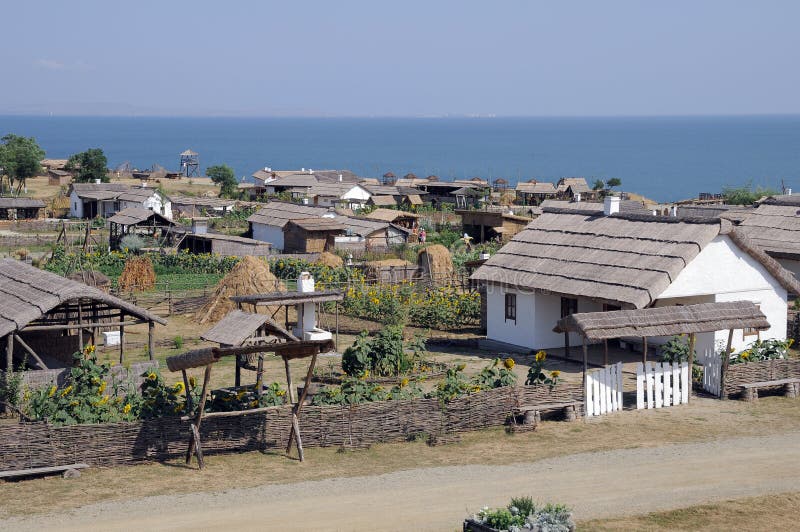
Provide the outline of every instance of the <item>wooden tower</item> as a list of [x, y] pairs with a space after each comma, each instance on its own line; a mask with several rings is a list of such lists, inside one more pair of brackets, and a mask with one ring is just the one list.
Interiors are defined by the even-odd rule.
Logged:
[[188, 149], [180, 154], [180, 173], [186, 177], [193, 177], [191, 176], [199, 177], [199, 154], [189, 149]]

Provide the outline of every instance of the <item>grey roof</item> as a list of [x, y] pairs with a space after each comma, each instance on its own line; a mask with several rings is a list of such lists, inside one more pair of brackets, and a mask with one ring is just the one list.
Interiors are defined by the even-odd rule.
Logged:
[[569, 177], [565, 178], [561, 178], [556, 185], [556, 187], [559, 192], [566, 191], [568, 188], [573, 187], [573, 191], [579, 192], [590, 191], [588, 184], [585, 178], [579, 177]]
[[137, 202], [143, 202], [159, 192], [155, 189], [146, 187], [133, 187], [126, 191], [125, 191], [118, 195], [117, 199], [124, 201]]
[[765, 316], [752, 301], [735, 301], [733, 302], [707, 303], [682, 306], [670, 306], [631, 310], [584, 313], [577, 313], [558, 320], [554, 332], [577, 332], [591, 341], [625, 337], [648, 337], [710, 332], [722, 330], [750, 328], [761, 330], [769, 329], [771, 325]]
[[175, 225], [175, 223], [156, 212], [142, 207], [129, 207], [118, 212], [108, 219], [109, 223], [114, 223], [126, 226], [135, 225], [153, 218], [159, 223], [163, 225]]
[[270, 186], [277, 187], [310, 187], [320, 183], [313, 174], [309, 174], [297, 173], [299, 174], [294, 174], [284, 177], [279, 178], [269, 184]]
[[209, 207], [213, 208], [220, 207], [230, 207], [236, 205], [236, 200], [232, 200], [215, 197], [194, 197], [175, 194], [170, 196], [171, 202], [177, 206], [184, 205], [189, 205], [201, 207]]
[[472, 275], [472, 279], [572, 297], [577, 296], [620, 305], [624, 308], [643, 308], [652, 304], [692, 259], [719, 234], [727, 234], [741, 248], [760, 262], [788, 290], [796, 294], [800, 284], [792, 275], [747, 240], [746, 236], [731, 230], [730, 221], [715, 219], [685, 219], [621, 213], [613, 216], [603, 216], [596, 213], [545, 209], [544, 213], [528, 225]]
[[248, 313], [238, 310], [234, 310], [228, 314], [212, 328], [201, 335], [202, 339], [223, 345], [240, 346], [261, 327], [266, 325], [269, 332], [284, 339], [292, 338], [291, 334], [265, 314]]
[[388, 195], [374, 195], [370, 197], [370, 202], [375, 205], [386, 206], [397, 206], [397, 201], [394, 196]]
[[365, 188], [355, 183], [336, 182], [334, 183], [318, 183], [312, 186], [307, 190], [307, 194], [311, 196], [322, 196], [339, 198], [349, 192], [355, 187]]
[[549, 182], [538, 182], [530, 183], [532, 182], [523, 183], [521, 182], [516, 184], [516, 191], [531, 194], [556, 194], [557, 190], [554, 184]]
[[252, 223], [263, 224], [283, 228], [289, 220], [316, 217], [321, 217], [330, 212], [327, 208], [302, 205], [287, 202], [271, 201], [263, 208], [249, 217], [247, 221]]
[[373, 220], [388, 222], [392, 222], [402, 218], [420, 218], [417, 214], [405, 211], [390, 209], [378, 208], [361, 217]]
[[336, 290], [324, 290], [312, 292], [299, 292], [295, 291], [287, 292], [274, 292], [263, 294], [255, 294], [236, 296], [230, 296], [230, 300], [236, 303], [243, 303], [252, 304], [258, 306], [274, 306], [291, 305], [303, 303], [334, 301], [341, 301], [344, 297], [344, 292]]
[[800, 207], [800, 194], [787, 194], [781, 195], [772, 196], [763, 201], [762, 203], [767, 204], [774, 205], [795, 206]]
[[103, 200], [116, 199], [121, 193], [131, 190], [128, 185], [117, 183], [74, 183], [71, 186], [71, 190], [75, 192], [77, 196], [84, 199]]
[[[314, 217], [314, 218], [291, 219], [286, 225], [293, 224], [308, 232], [345, 232], [345, 226], [339, 222], [339, 218], [335, 219], [329, 218]], [[283, 230], [287, 230], [285, 226]]]
[[377, 231], [385, 230], [391, 225], [386, 222], [361, 218], [349, 217], [340, 217], [342, 218], [337, 218], [348, 231], [360, 236], [365, 237]]
[[27, 198], [22, 198], [18, 197], [14, 198], [6, 197], [0, 197], [0, 209], [32, 208], [44, 208], [45, 204], [41, 199]]
[[774, 257], [793, 259], [800, 259], [800, 204], [794, 205], [782, 203], [762, 203], [741, 223], [740, 228], [755, 244]]
[[[605, 205], [601, 202], [592, 202], [586, 201], [576, 202], [565, 200], [545, 199], [540, 206], [543, 210], [551, 209], [564, 210], [569, 210], [592, 213], [602, 213]], [[649, 215], [652, 214], [652, 209], [646, 207], [642, 201], [632, 200], [620, 200], [620, 212], [625, 213], [633, 213]]]
[[71, 300], [86, 299], [103, 303], [111, 307], [125, 310], [126, 313], [141, 319], [166, 324], [166, 321], [144, 309], [89, 286], [34, 267], [12, 259], [1, 259], [0, 264], [0, 322], [0, 337], [21, 329], [60, 305]]
[[721, 217], [732, 221], [738, 223], [742, 222], [754, 212], [753, 208], [749, 206], [726, 205], [722, 204], [716, 204], [712, 205], [677, 205], [677, 217]]

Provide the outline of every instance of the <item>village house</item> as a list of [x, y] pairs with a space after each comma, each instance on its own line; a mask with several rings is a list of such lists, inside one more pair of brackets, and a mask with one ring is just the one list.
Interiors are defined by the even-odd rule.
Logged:
[[768, 198], [755, 208], [744, 213], [740, 210], [733, 211], [740, 214], [741, 220], [738, 230], [743, 232], [762, 249], [798, 278], [800, 278], [800, 194], [795, 195], [781, 195]]
[[41, 212], [45, 207], [45, 203], [40, 199], [15, 197], [17, 198], [3, 197], [0, 200], [0, 220], [36, 219], [40, 217]]
[[119, 183], [73, 183], [70, 187], [69, 195], [70, 201], [69, 217], [89, 219], [97, 217], [109, 217], [121, 210], [132, 207], [144, 208], [158, 213], [168, 219], [172, 219], [171, 201], [157, 190], [147, 186], [133, 187]]
[[277, 201], [272, 201], [248, 218], [249, 228], [249, 236], [256, 240], [271, 243], [274, 250], [284, 250], [284, 228], [289, 221], [295, 219], [322, 217], [336, 217], [336, 214], [327, 208]]
[[185, 251], [196, 254], [212, 254], [222, 256], [235, 256], [239, 257], [250, 256], [266, 257], [271, 254], [271, 244], [248, 238], [230, 235], [204, 232], [191, 232], [184, 235], [177, 247], [181, 251]]
[[392, 223], [364, 218], [346, 217], [340, 217], [336, 219], [345, 227], [345, 234], [335, 238], [336, 249], [363, 250], [385, 250], [405, 243], [409, 240], [410, 230]]
[[[603, 211], [547, 209], [470, 277], [486, 286], [487, 339], [526, 348], [554, 348], [580, 339], [575, 335], [567, 339], [552, 330], [561, 317], [576, 313], [747, 300], [757, 304], [772, 325], [767, 331], [737, 331], [732, 346], [739, 351], [757, 338], [786, 338], [787, 292], [795, 292], [800, 286], [794, 276], [750, 241], [743, 232], [722, 218], [686, 219], [619, 212], [618, 198], [608, 197]], [[697, 352], [713, 351], [726, 332], [698, 334]]]
[[119, 211], [109, 218], [109, 245], [113, 251], [121, 248], [121, 240], [127, 235], [136, 235], [144, 239], [148, 247], [158, 248], [172, 245], [176, 236], [173, 230], [176, 226], [173, 221], [152, 210], [140, 207], [129, 207]]
[[540, 205], [544, 200], [548, 199], [555, 198], [558, 193], [554, 184], [549, 182], [539, 182], [534, 179], [524, 183], [517, 183], [515, 188], [517, 200], [524, 205]]
[[370, 220], [388, 223], [410, 230], [417, 226], [419, 217], [417, 214], [405, 211], [390, 209], [378, 208], [360, 217]]
[[370, 192], [365, 188], [358, 184], [340, 182], [336, 183], [318, 183], [299, 193], [301, 197], [309, 198], [311, 203], [316, 206], [331, 207], [340, 207], [352, 209], [360, 209], [364, 207], [371, 196]]
[[523, 229], [533, 218], [516, 214], [507, 207], [493, 207], [476, 210], [456, 210], [455, 213], [461, 216], [464, 233], [472, 238], [473, 243], [483, 243], [497, 239], [505, 241], [509, 240]]
[[333, 250], [336, 245], [336, 237], [346, 234], [345, 226], [337, 219], [315, 217], [313, 218], [295, 219], [289, 220], [284, 227], [283, 248], [284, 253], [316, 253]]
[[53, 186], [60, 186], [69, 185], [72, 181], [73, 176], [69, 171], [57, 169], [47, 169], [48, 181], [48, 185]]
[[595, 199], [598, 194], [590, 188], [585, 178], [580, 177], [570, 177], [566, 178], [561, 178], [556, 185], [556, 197], [560, 199], [582, 200]]

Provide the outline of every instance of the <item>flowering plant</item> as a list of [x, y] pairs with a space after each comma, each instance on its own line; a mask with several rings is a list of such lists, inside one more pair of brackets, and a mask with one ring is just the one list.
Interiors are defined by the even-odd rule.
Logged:
[[544, 369], [544, 365], [546, 360], [546, 353], [540, 350], [533, 355], [534, 360], [529, 369], [525, 384], [528, 385], [548, 385], [552, 389], [559, 383], [561, 371], [555, 370], [547, 374]]

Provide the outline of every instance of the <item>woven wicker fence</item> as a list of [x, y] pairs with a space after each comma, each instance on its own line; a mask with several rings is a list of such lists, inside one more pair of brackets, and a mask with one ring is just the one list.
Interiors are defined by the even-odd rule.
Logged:
[[733, 397], [741, 394], [743, 384], [770, 381], [791, 378], [800, 378], [800, 359], [780, 359], [729, 365], [725, 378], [724, 393], [728, 397]]
[[[445, 438], [456, 433], [504, 425], [515, 408], [553, 402], [582, 401], [583, 394], [581, 385], [561, 383], [552, 392], [546, 387], [521, 386], [496, 389], [457, 399], [443, 407], [436, 399], [423, 399], [369, 403], [351, 406], [310, 406], [303, 409], [301, 416], [301, 431], [304, 447], [337, 446], [360, 447], [375, 443], [404, 441], [422, 434]], [[184, 454], [188, 439], [188, 426], [174, 417], [137, 422], [54, 427], [45, 423], [24, 423], [0, 427], [0, 471], [78, 463], [85, 463], [96, 466], [111, 466], [174, 458]], [[204, 420], [201, 431], [204, 453], [235, 452], [282, 448], [289, 439], [291, 407], [281, 406], [264, 413], [235, 417], [211, 418]]]

